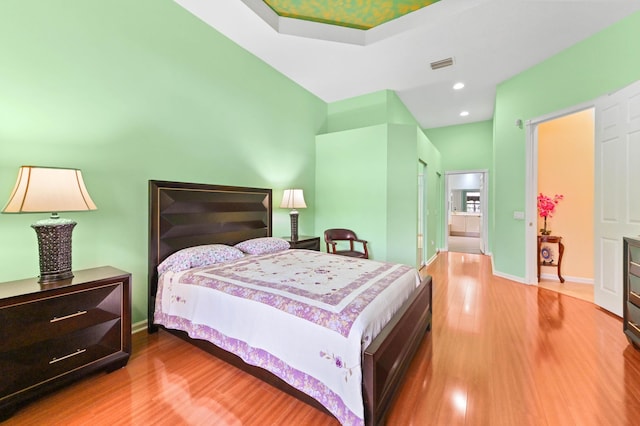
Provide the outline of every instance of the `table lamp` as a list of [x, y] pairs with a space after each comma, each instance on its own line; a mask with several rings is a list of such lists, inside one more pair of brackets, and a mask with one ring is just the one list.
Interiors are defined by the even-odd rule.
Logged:
[[77, 169], [53, 168], [30, 166], [22, 166], [19, 171], [17, 181], [6, 206], [1, 212], [6, 213], [34, 213], [51, 212], [50, 218], [38, 221], [31, 226], [35, 229], [37, 235], [39, 249], [40, 283], [44, 284], [72, 278], [73, 274], [71, 268], [71, 234], [77, 222], [59, 217], [57, 212], [96, 210], [97, 208], [90, 197], [83, 181], [81, 171]]
[[291, 241], [298, 241], [298, 211], [295, 209], [307, 207], [304, 199], [303, 190], [301, 189], [285, 189], [280, 207], [281, 208], [286, 208], [293, 209], [290, 211], [291, 231]]

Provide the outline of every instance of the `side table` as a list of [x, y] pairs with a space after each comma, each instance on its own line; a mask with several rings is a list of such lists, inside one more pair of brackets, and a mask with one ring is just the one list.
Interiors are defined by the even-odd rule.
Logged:
[[307, 249], [311, 250], [320, 251], [320, 238], [311, 236], [299, 236], [297, 240], [292, 240], [290, 236], [286, 236], [282, 238], [289, 242], [291, 249]]
[[[538, 283], [540, 280], [541, 270], [541, 266], [555, 267], [557, 270], [558, 277], [561, 283], [564, 283], [565, 281], [561, 274], [561, 266], [564, 250], [564, 245], [562, 242], [562, 237], [558, 236], [544, 235], [539, 235], [537, 238], [537, 252], [538, 260], [537, 265]], [[546, 260], [546, 258], [542, 252], [543, 247], [543, 243], [558, 244], [558, 257], [557, 262], [552, 257], [550, 260]]]

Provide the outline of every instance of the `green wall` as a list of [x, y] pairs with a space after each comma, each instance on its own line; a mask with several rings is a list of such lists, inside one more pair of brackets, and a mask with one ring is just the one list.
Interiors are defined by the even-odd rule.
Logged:
[[491, 170], [493, 161], [493, 120], [472, 123], [423, 130], [425, 134], [442, 155], [442, 167], [444, 171], [477, 170], [484, 169]]
[[444, 172], [442, 164], [443, 160], [442, 154], [424, 133], [418, 129], [417, 131], [418, 147], [418, 157], [421, 162], [426, 165], [426, 236], [425, 240], [426, 254], [427, 259], [433, 258], [444, 244], [444, 228], [445, 224], [444, 219], [445, 215], [444, 206]]
[[336, 132], [351, 129], [362, 128], [384, 123], [405, 124], [418, 125], [415, 119], [402, 102], [395, 92], [388, 90], [383, 90], [331, 103], [328, 105], [327, 132]]
[[373, 93], [338, 101], [328, 104], [327, 132], [335, 132], [352, 129], [362, 128], [388, 122], [389, 121], [388, 102], [389, 95], [387, 91], [378, 91]]
[[[315, 135], [324, 131], [327, 105], [169, 0], [111, 1], [77, 0], [54, 2], [27, 0], [3, 0], [0, 4], [0, 39], [4, 41], [0, 62], [0, 208], [8, 199], [20, 165], [33, 165], [81, 168], [88, 188], [99, 211], [61, 214], [77, 221], [73, 242], [73, 265], [75, 270], [109, 264], [133, 273], [133, 321], [146, 319], [147, 259], [147, 180], [156, 179], [274, 188], [274, 235], [289, 234], [289, 211], [277, 208], [284, 188], [294, 186], [304, 188], [309, 207], [300, 214], [300, 234], [314, 234], [315, 165]], [[48, 216], [44, 214], [18, 215], [1, 214], [0, 219], [0, 281], [34, 277], [38, 272], [37, 241], [31, 223]]]
[[387, 205], [387, 255], [385, 260], [392, 262], [398, 262], [416, 266], [417, 252], [418, 215], [418, 187], [416, 169], [416, 165], [418, 161], [418, 147], [416, 126], [400, 124], [389, 124], [387, 131], [388, 144], [387, 149]]
[[318, 235], [330, 228], [346, 228], [354, 230], [359, 237], [368, 240], [371, 258], [381, 260], [387, 258], [387, 208], [387, 125], [372, 126], [319, 135], [316, 140], [316, 208], [315, 225]]
[[382, 91], [334, 103], [328, 106], [327, 133], [318, 136], [316, 154], [316, 232], [321, 233], [328, 228], [343, 227], [353, 229], [360, 237], [370, 241], [372, 259], [403, 263], [415, 266], [417, 255], [417, 186], [418, 161], [422, 161], [428, 165], [427, 208], [432, 213], [427, 216], [427, 233], [433, 244], [427, 243], [427, 254], [430, 259], [440, 246], [442, 233], [439, 227], [441, 208], [438, 194], [442, 195], [441, 184], [438, 173], [442, 174], [440, 154], [420, 129], [415, 120], [394, 92]]
[[575, 45], [546, 61], [502, 83], [497, 89], [494, 119], [494, 175], [493, 184], [495, 224], [492, 231], [494, 263], [496, 272], [506, 275], [523, 278], [525, 274], [525, 221], [513, 220], [513, 211], [525, 211], [526, 155], [526, 131], [515, 126], [516, 119], [528, 120], [568, 108], [597, 98], [640, 79], [640, 13], [635, 13], [592, 37]]
[[418, 140], [415, 126], [398, 124], [383, 124], [325, 134], [317, 136], [316, 159], [316, 230], [320, 233], [329, 228], [351, 228], [362, 238], [369, 242], [370, 258], [378, 260], [403, 263], [416, 266], [417, 210], [417, 180], [416, 165], [418, 161]]
[[[493, 230], [493, 213], [494, 197], [492, 189], [493, 173], [493, 120], [423, 130], [429, 139], [441, 154], [443, 172], [470, 170], [488, 170], [488, 197], [488, 228]], [[443, 219], [440, 231], [445, 235], [445, 223]], [[487, 240], [491, 246], [491, 231], [487, 237]]]

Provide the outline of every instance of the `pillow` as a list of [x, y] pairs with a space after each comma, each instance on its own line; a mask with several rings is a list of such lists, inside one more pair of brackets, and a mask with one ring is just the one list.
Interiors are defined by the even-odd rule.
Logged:
[[233, 246], [245, 253], [255, 255], [273, 253], [289, 249], [291, 245], [285, 240], [280, 238], [270, 237], [261, 237], [247, 240]]
[[213, 244], [211, 245], [203, 245], [186, 248], [174, 253], [165, 259], [158, 267], [158, 273], [161, 274], [168, 271], [177, 272], [188, 269], [220, 263], [228, 262], [245, 256], [239, 249], [229, 246], [221, 244]]

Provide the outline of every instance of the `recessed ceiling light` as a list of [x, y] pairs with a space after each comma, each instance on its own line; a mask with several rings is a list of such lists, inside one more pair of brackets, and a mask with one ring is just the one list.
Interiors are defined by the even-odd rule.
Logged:
[[459, 90], [465, 87], [464, 83], [460, 82], [453, 84], [453, 89], [455, 90]]
[[461, 117], [465, 117], [469, 115], [469, 112], [467, 111], [462, 111], [460, 114]]

